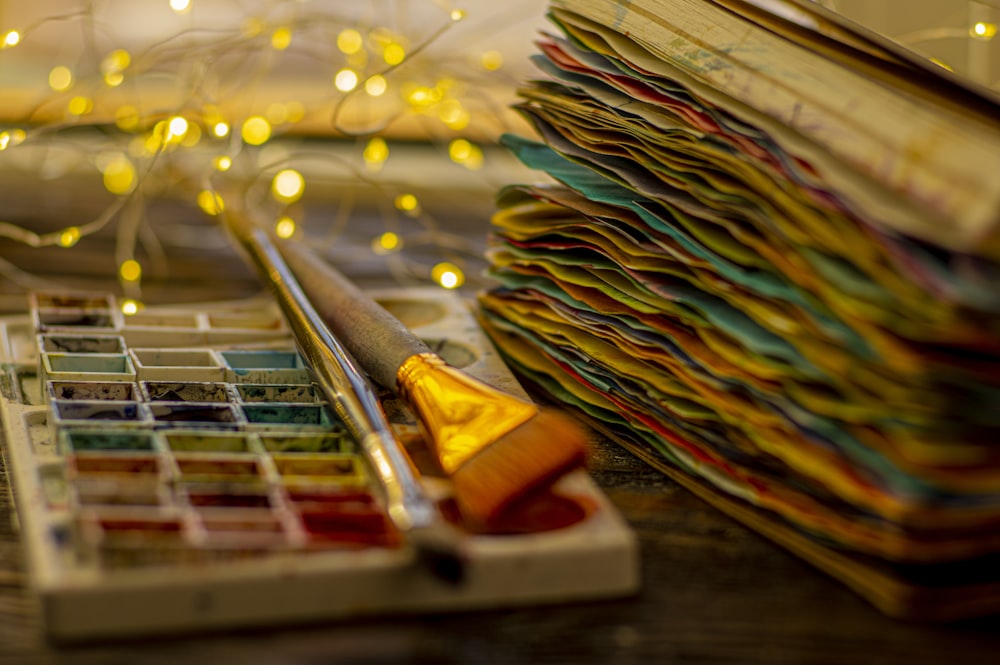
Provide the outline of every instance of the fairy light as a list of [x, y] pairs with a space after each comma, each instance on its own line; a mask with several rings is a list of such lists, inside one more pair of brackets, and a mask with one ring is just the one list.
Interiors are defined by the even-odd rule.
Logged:
[[377, 254], [382, 255], [388, 254], [400, 250], [402, 246], [402, 242], [399, 236], [393, 232], [385, 232], [373, 239], [372, 244], [372, 251]]
[[482, 149], [465, 139], [456, 139], [450, 142], [448, 151], [450, 159], [454, 162], [462, 165], [471, 170], [476, 170], [482, 167], [483, 159]]
[[406, 56], [406, 51], [402, 44], [396, 42], [387, 43], [382, 55], [383, 59], [388, 65], [393, 66], [402, 63]]
[[56, 66], [51, 69], [49, 73], [48, 80], [49, 87], [56, 92], [62, 92], [67, 90], [73, 85], [73, 75], [70, 69], [65, 66]]
[[2, 48], [11, 48], [19, 44], [21, 40], [21, 33], [16, 30], [10, 30], [3, 34]]
[[9, 132], [3, 131], [5, 132], [0, 133], [0, 151], [6, 150], [10, 146], [11, 142], [11, 136]]
[[76, 116], [82, 116], [91, 112], [93, 108], [93, 100], [85, 96], [74, 96], [67, 105], [67, 109], [70, 114]]
[[453, 9], [449, 15], [450, 20], [454, 22], [458, 22], [466, 18], [467, 14], [464, 10], [460, 9]]
[[970, 27], [969, 34], [971, 38], [987, 41], [995, 37], [997, 33], [997, 26], [993, 23], [980, 21], [975, 23]]
[[168, 120], [167, 129], [167, 141], [176, 140], [179, 142], [185, 135], [188, 131], [189, 123], [183, 116], [173, 116]]
[[378, 97], [384, 94], [388, 88], [388, 82], [384, 76], [376, 74], [366, 79], [364, 86], [365, 91], [369, 96]]
[[336, 42], [338, 50], [347, 55], [358, 53], [363, 46], [363, 38], [360, 32], [351, 28], [342, 30], [338, 35]]
[[353, 90], [357, 87], [359, 80], [357, 73], [353, 70], [349, 68], [345, 68], [338, 71], [335, 76], [334, 81], [335, 87], [342, 92], [349, 92]]
[[59, 235], [58, 242], [59, 247], [70, 248], [77, 244], [81, 237], [81, 232], [78, 226], [73, 226], [65, 228]]
[[304, 191], [304, 180], [301, 174], [297, 171], [293, 169], [286, 169], [277, 173], [272, 180], [272, 193], [275, 199], [286, 204], [294, 202], [300, 199]]
[[283, 216], [277, 222], [275, 226], [275, 233], [279, 238], [288, 239], [294, 235], [297, 227], [295, 222], [291, 217]]
[[127, 194], [135, 189], [137, 182], [135, 169], [131, 161], [123, 154], [119, 154], [110, 159], [102, 169], [104, 187], [112, 194], [121, 195]]
[[241, 130], [241, 135], [244, 142], [250, 145], [262, 145], [270, 139], [272, 129], [271, 125], [267, 119], [261, 116], [252, 116], [243, 123]]
[[408, 193], [397, 195], [394, 201], [395, 207], [399, 210], [408, 213], [414, 213], [419, 211], [419, 203], [417, 198], [415, 195]]
[[191, 8], [191, 0], [169, 0], [169, 5], [172, 10], [176, 13], [181, 14], [187, 13]]
[[291, 123], [296, 123], [301, 121], [305, 116], [305, 106], [300, 102], [294, 100], [285, 104], [285, 108], [287, 115], [287, 121]]
[[367, 168], [371, 171], [377, 171], [382, 167], [389, 156], [389, 146], [382, 137], [376, 136], [368, 140], [362, 156]]
[[431, 276], [433, 280], [446, 289], [456, 289], [464, 283], [464, 274], [458, 266], [448, 262], [437, 263], [432, 269]]
[[483, 53], [480, 58], [480, 63], [483, 68], [488, 71], [495, 71], [500, 69], [503, 65], [504, 60], [501, 52], [496, 50], [490, 50]]
[[275, 50], [282, 51], [287, 49], [291, 44], [293, 35], [292, 30], [287, 27], [280, 27], [271, 34], [271, 45]]
[[459, 131], [466, 128], [471, 120], [471, 114], [467, 111], [459, 100], [455, 99], [448, 99], [441, 103], [438, 109], [438, 117], [442, 123], [453, 130]]
[[130, 298], [128, 299], [124, 299], [121, 303], [121, 311], [126, 316], [132, 316], [138, 313], [142, 308], [142, 303]]
[[198, 195], [197, 200], [198, 206], [207, 214], [215, 216], [222, 213], [225, 207], [223, 199], [219, 193], [211, 190], [202, 190]]
[[220, 121], [215, 123], [212, 127], [212, 134], [218, 138], [223, 138], [228, 135], [230, 131], [230, 127], [225, 121]]
[[119, 269], [119, 274], [122, 279], [127, 282], [136, 282], [140, 280], [142, 273], [142, 269], [140, 263], [133, 259], [128, 259], [120, 264]]
[[219, 171], [222, 172], [228, 171], [232, 165], [232, 160], [229, 156], [221, 155], [214, 158], [213, 163], [214, 168]]

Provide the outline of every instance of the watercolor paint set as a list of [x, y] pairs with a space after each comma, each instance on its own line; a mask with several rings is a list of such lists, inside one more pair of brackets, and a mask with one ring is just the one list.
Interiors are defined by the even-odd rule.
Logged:
[[[468, 534], [466, 579], [456, 584], [440, 580], [415, 563], [413, 551], [388, 520], [368, 462], [314, 382], [277, 307], [267, 299], [153, 308], [125, 317], [113, 295], [33, 293], [24, 311], [0, 319], [4, 452], [34, 594], [49, 638], [69, 641], [379, 615], [501, 607], [626, 595], [638, 589], [639, 576], [636, 538], [583, 470], [564, 477], [540, 506], [501, 534]], [[439, 289], [408, 289], [375, 293], [378, 300], [454, 366], [505, 391], [522, 392], [459, 296]], [[406, 409], [387, 396], [384, 405], [394, 427], [420, 467], [419, 431]], [[423, 480], [447, 515], [447, 482], [428, 473]]]

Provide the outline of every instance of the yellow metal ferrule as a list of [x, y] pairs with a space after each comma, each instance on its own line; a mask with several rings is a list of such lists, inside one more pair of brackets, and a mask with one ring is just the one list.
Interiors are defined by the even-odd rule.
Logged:
[[447, 364], [437, 355], [430, 353], [412, 355], [402, 363], [396, 375], [399, 392], [415, 412], [444, 471], [450, 475], [479, 451], [530, 419], [539, 412], [536, 405], [500, 391], [474, 379]]

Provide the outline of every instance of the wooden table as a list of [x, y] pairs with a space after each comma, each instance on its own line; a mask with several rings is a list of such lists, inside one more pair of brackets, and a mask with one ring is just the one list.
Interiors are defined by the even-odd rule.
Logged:
[[[0, 663], [242, 664], [401, 663], [421, 664], [476, 663], [596, 663], [621, 665], [663, 663], [901, 663], [1000, 663], [1000, 617], [947, 625], [919, 625], [888, 619], [837, 583], [707, 505], [611, 443], [598, 440], [592, 474], [638, 534], [642, 550], [643, 588], [635, 598], [563, 606], [359, 621], [61, 648], [46, 644], [40, 636], [39, 619], [25, 588], [18, 536], [11, 525], [11, 505], [5, 491], [0, 502]], [[246, 295], [259, 288], [230, 253], [206, 250], [189, 252], [175, 262], [172, 276], [149, 281], [148, 300], [195, 300]], [[108, 280], [111, 245], [96, 243], [92, 249], [74, 254], [73, 264], [2, 243], [0, 254], [24, 267], [42, 266], [89, 289]]]

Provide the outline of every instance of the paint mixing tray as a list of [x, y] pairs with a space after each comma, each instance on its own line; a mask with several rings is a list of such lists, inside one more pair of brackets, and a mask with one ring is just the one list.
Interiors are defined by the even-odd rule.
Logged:
[[[314, 383], [274, 303], [261, 299], [183, 307], [151, 307], [134, 316], [123, 316], [115, 298], [104, 295], [35, 293], [29, 297], [29, 311], [0, 320], [0, 356], [5, 455], [33, 586], [48, 635], [57, 640], [76, 640], [373, 615], [499, 607], [625, 595], [636, 591], [639, 579], [636, 538], [584, 471], [569, 474], [528, 514], [500, 534], [469, 534], [467, 579], [457, 585], [441, 581], [415, 562], [412, 549], [392, 528], [364, 457]], [[372, 294], [452, 364], [508, 392], [521, 390], [458, 296], [435, 288]], [[385, 411], [421, 466], [419, 433], [406, 409], [387, 398]], [[448, 509], [448, 483], [425, 473], [428, 491]]]

